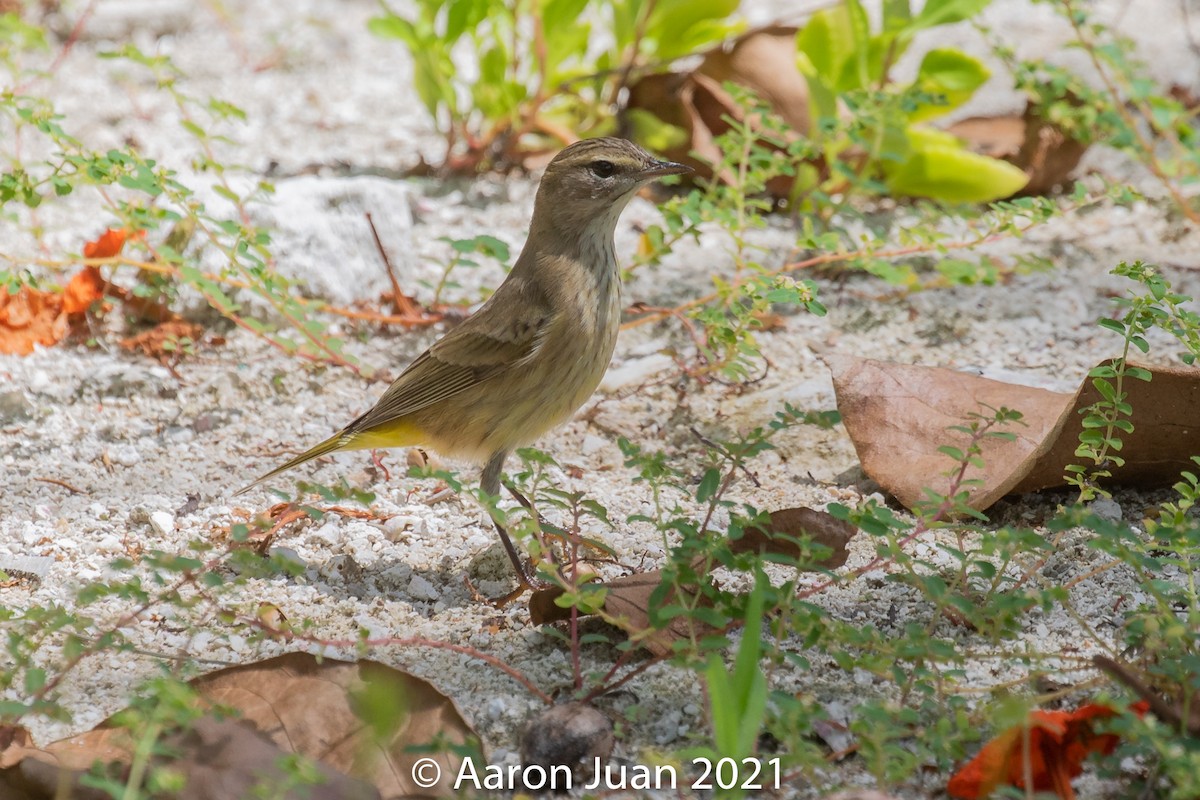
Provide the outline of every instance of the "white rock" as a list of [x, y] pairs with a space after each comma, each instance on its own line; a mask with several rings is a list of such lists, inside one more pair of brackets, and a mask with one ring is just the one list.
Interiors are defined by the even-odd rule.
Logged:
[[1102, 519], [1112, 522], [1120, 521], [1124, 515], [1121, 506], [1115, 501], [1110, 498], [1100, 497], [1093, 501], [1089, 506], [1089, 510]]
[[155, 511], [150, 514], [150, 524], [153, 530], [163, 536], [174, 533], [175, 529], [175, 519], [173, 515], [165, 511]]
[[425, 578], [419, 575], [414, 575], [411, 580], [407, 588], [407, 593], [412, 599], [433, 601], [439, 599], [439, 593], [432, 583]]
[[117, 552], [123, 549], [121, 540], [116, 534], [106, 534], [96, 541], [94, 550], [97, 552], [106, 553]]
[[423, 518], [415, 515], [401, 514], [392, 517], [383, 523], [383, 531], [388, 540], [394, 542], [408, 540], [410, 534], [424, 534], [427, 530], [427, 526]]
[[508, 703], [501, 697], [494, 697], [488, 702], [486, 712], [489, 717], [493, 719], [501, 719], [506, 716], [508, 709]]
[[115, 462], [123, 466], [130, 467], [134, 466], [141, 460], [141, 456], [137, 448], [132, 445], [126, 444], [116, 446], [110, 450], [110, 458]]
[[609, 441], [599, 436], [592, 434], [587, 434], [584, 438], [581, 444], [581, 451], [585, 456], [589, 456], [599, 451], [608, 445]]

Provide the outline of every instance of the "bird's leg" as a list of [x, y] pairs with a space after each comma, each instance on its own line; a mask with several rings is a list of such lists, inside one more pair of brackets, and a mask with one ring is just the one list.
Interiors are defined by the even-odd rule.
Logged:
[[[525, 587], [532, 587], [535, 583], [534, 578], [530, 573], [528, 568], [523, 562], [505, 527], [493, 517], [493, 523], [500, 537], [503, 546], [514, 568], [519, 582]], [[497, 497], [499, 493], [501, 472], [508, 453], [502, 451], [493, 455], [483, 468], [480, 481], [481, 489], [490, 496]]]
[[[566, 531], [561, 528], [550, 523], [536, 510], [531, 502], [512, 484], [506, 481], [504, 486], [512, 497], [528, 511], [536, 516], [541, 531], [548, 532], [555, 538], [564, 541], [567, 537]], [[552, 548], [544, 548], [553, 563], [558, 564], [557, 556]], [[540, 544], [545, 545], [544, 541], [540, 541]]]

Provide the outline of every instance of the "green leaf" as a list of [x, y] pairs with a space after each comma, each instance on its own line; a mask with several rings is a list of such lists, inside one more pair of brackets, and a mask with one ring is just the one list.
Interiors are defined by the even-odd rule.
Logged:
[[910, 0], [883, 0], [883, 29], [889, 32], [903, 29], [911, 22], [912, 16]]
[[909, 121], [917, 121], [938, 116], [960, 106], [972, 97], [975, 91], [989, 79], [991, 73], [979, 60], [957, 50], [949, 49], [936, 49], [928, 52], [920, 64], [914, 86], [922, 92], [942, 96], [946, 100], [943, 104], [924, 103], [918, 105], [917, 109], [909, 114]]
[[474, 30], [482, 20], [487, 17], [488, 5], [487, 0], [451, 0], [446, 6], [446, 27], [444, 37], [444, 41], [451, 43], [456, 42], [468, 29]]
[[931, 27], [963, 21], [969, 19], [991, 4], [991, 0], [928, 0], [911, 24], [910, 30], [914, 32]]
[[695, 52], [707, 45], [720, 42], [739, 26], [725, 20], [738, 8], [739, 0], [657, 0], [645, 26], [645, 38], [655, 43], [654, 54], [657, 59], [669, 59]]
[[[800, 59], [801, 70], [810, 81], [816, 80], [828, 87], [835, 93], [861, 88], [866, 84], [860, 81], [856, 67], [867, 43], [869, 34], [865, 14], [855, 14], [850, 5], [839, 5], [814, 14], [796, 36], [798, 50], [806, 57], [806, 61]], [[860, 5], [853, 3], [858, 12], [863, 12]]]
[[367, 27], [369, 32], [382, 38], [391, 38], [400, 40], [411, 48], [417, 48], [421, 42], [421, 37], [417, 34], [415, 26], [407, 20], [397, 15], [390, 13], [385, 16], [372, 18], [368, 22]]
[[633, 138], [654, 152], [662, 153], [687, 145], [689, 138], [688, 132], [680, 127], [663, 121], [650, 111], [634, 107], [625, 113], [631, 128]]
[[27, 695], [33, 695], [42, 689], [46, 682], [46, 672], [43, 668], [31, 667], [26, 672], [24, 678], [24, 690]]
[[896, 194], [923, 197], [950, 202], [983, 203], [1011, 196], [1027, 184], [1028, 178], [1023, 171], [1006, 162], [969, 152], [951, 135], [930, 129], [914, 127], [908, 129], [909, 155], [904, 163], [897, 165], [883, 164], [888, 189]]
[[721, 475], [720, 471], [714, 468], [709, 468], [703, 475], [698, 487], [696, 495], [697, 502], [702, 503], [707, 501], [715, 495], [719, 488], [721, 480]]

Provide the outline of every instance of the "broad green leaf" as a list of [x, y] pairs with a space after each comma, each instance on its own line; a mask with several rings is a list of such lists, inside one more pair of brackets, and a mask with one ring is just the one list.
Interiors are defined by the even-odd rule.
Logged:
[[904, 28], [912, 21], [912, 16], [910, 0], [883, 0], [883, 31], [888, 32], [893, 32]]
[[[547, 0], [542, 8], [542, 22], [548, 68], [548, 83], [558, 84], [581, 73], [579, 65], [588, 49], [591, 26], [579, 17], [587, 5], [587, 0]], [[574, 71], [565, 67], [572, 63], [576, 64]]]
[[633, 108], [626, 113], [634, 139], [654, 152], [662, 153], [685, 145], [689, 140], [688, 132], [682, 128], [663, 121], [651, 112], [644, 109]]
[[[812, 108], [812, 116], [814, 120], [834, 120], [837, 115], [837, 96], [835, 91], [824, 79], [805, 51], [801, 50], [797, 53], [797, 67], [806, 80], [810, 97], [810, 104]], [[814, 126], [813, 134], [819, 137], [819, 126]]]
[[931, 27], [958, 22], [969, 19], [991, 4], [991, 0], [928, 0], [912, 22], [910, 28], [913, 32]]
[[382, 38], [389, 38], [398, 39], [408, 45], [411, 50], [420, 46], [421, 42], [414, 25], [408, 20], [394, 14], [389, 14], [385, 16], [372, 18], [368, 22], [367, 27], [371, 33]]
[[555, 32], [567, 27], [574, 26], [579, 22], [578, 18], [588, 4], [588, 0], [547, 0], [543, 3], [541, 11], [544, 34], [548, 39], [553, 36]]
[[655, 56], [660, 59], [667, 59], [691, 53], [708, 44], [715, 44], [724, 38], [732, 26], [726, 19], [738, 8], [739, 0], [659, 0], [654, 6], [646, 25], [645, 32], [646, 38], [656, 43]]
[[443, 41], [451, 44], [457, 41], [466, 31], [475, 29], [488, 15], [489, 5], [487, 0], [451, 0], [446, 6], [446, 27]]
[[882, 55], [878, 43], [871, 40], [869, 20], [860, 0], [843, 0], [843, 8], [845, 9], [853, 39], [852, 58], [844, 65], [840, 83], [844, 90], [868, 87], [877, 83], [880, 76], [872, 68], [872, 63], [878, 69], [882, 61]]
[[911, 121], [918, 121], [941, 115], [964, 104], [990, 76], [990, 71], [978, 60], [960, 51], [951, 49], [936, 49], [928, 52], [922, 61], [914, 85], [924, 93], [943, 95], [946, 101], [942, 104], [922, 104], [908, 116]]
[[1027, 184], [1028, 179], [1023, 171], [1006, 162], [968, 152], [956, 138], [946, 133], [925, 128], [914, 127], [909, 129], [909, 157], [900, 165], [883, 165], [887, 186], [894, 194], [923, 197], [950, 202], [979, 203], [1009, 197]]
[[852, 61], [856, 42], [851, 16], [843, 5], [815, 13], [798, 33], [796, 39], [798, 49], [803, 58], [798, 58], [803, 74], [811, 76], [810, 85], [816, 80], [835, 92], [857, 87], [843, 87], [839, 82], [847, 64]]

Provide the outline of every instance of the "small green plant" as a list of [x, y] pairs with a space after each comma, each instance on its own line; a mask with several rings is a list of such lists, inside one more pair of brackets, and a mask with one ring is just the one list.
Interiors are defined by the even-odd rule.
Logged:
[[431, 307], [439, 307], [444, 301], [444, 291], [463, 288], [451, 278], [451, 273], [460, 267], [475, 268], [480, 265], [472, 256], [478, 255], [498, 262], [505, 266], [507, 272], [510, 253], [506, 243], [490, 235], [479, 235], [474, 237], [462, 239], [452, 239], [448, 237], [440, 237], [439, 241], [445, 242], [451, 247], [452, 255], [443, 267], [443, 271], [437, 282], [431, 285], [426, 282], [422, 282], [433, 290], [433, 297], [430, 303]]
[[973, 153], [954, 137], [923, 124], [965, 103], [991, 75], [979, 60], [955, 49], [933, 49], [924, 56], [915, 79], [905, 87], [893, 84], [889, 71], [918, 33], [951, 23], [967, 20], [989, 5], [990, 0], [930, 0], [915, 13], [907, 0], [884, 3], [881, 29], [872, 32], [865, 9], [858, 0], [844, 0], [835, 7], [815, 13], [797, 34], [798, 64], [807, 81], [815, 123], [812, 138], [830, 172], [823, 179], [812, 166], [803, 171], [794, 193], [801, 194], [817, 189], [820, 199], [852, 187], [952, 202], [985, 202], [1011, 196], [1028, 182], [1024, 173], [1006, 162]]
[[993, 49], [1012, 71], [1017, 87], [1025, 91], [1038, 115], [1081, 143], [1099, 142], [1122, 150], [1144, 165], [1166, 192], [1176, 209], [1193, 224], [1200, 224], [1200, 206], [1186, 188], [1200, 180], [1200, 127], [1196, 123], [1194, 100], [1165, 91], [1150, 78], [1145, 64], [1136, 57], [1133, 40], [1100, 21], [1091, 4], [1077, 0], [1037, 0], [1040, 4], [1050, 6], [1072, 29], [1075, 37], [1066, 45], [1085, 54], [1101, 84], [1097, 87], [1069, 70], [1043, 62], [1017, 59], [1013, 49], [993, 35]]
[[1195, 364], [1200, 355], [1200, 315], [1187, 306], [1193, 298], [1172, 291], [1170, 285], [1157, 269], [1142, 262], [1120, 264], [1112, 273], [1129, 279], [1138, 285], [1124, 301], [1127, 311], [1119, 318], [1103, 318], [1099, 326], [1122, 336], [1122, 353], [1109, 363], [1091, 369], [1088, 376], [1102, 399], [1083, 410], [1082, 429], [1079, 438], [1080, 444], [1075, 453], [1084, 462], [1067, 468], [1067, 481], [1079, 489], [1081, 502], [1093, 499], [1098, 495], [1108, 496], [1108, 492], [1099, 486], [1099, 481], [1112, 477], [1111, 468], [1124, 466], [1124, 460], [1120, 455], [1124, 437], [1134, 433], [1134, 426], [1130, 418], [1133, 410], [1127, 399], [1126, 380], [1150, 381], [1151, 372], [1128, 362], [1133, 349], [1145, 355], [1150, 348], [1147, 336], [1156, 328], [1172, 335], [1185, 349], [1178, 355], [1185, 364]]
[[[506, 0], [420, 0], [412, 17], [387, 9], [368, 24], [373, 34], [402, 41], [414, 59], [414, 83], [423, 104], [447, 139], [447, 167], [470, 172], [482, 166], [508, 167], [519, 163], [522, 153], [545, 147], [547, 142], [570, 143], [574, 138], [599, 135], [615, 130], [615, 105], [632, 78], [650, 69], [662, 69], [672, 60], [720, 42], [741, 26], [729, 19], [738, 6], [738, 0], [697, 3], [690, 0], [614, 0], [532, 0], [523, 3]], [[478, 76], [472, 77], [455, 58], [455, 49], [464, 42], [477, 57]], [[597, 54], [588, 45], [603, 40], [609, 45]]]

